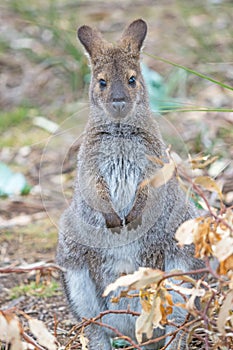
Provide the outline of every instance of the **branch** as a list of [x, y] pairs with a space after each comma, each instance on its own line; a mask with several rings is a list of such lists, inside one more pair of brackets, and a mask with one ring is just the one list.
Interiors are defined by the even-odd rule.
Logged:
[[34, 339], [24, 332], [22, 332], [22, 335], [24, 339], [27, 343], [31, 344], [38, 350], [46, 350], [46, 349], [38, 344]]
[[43, 263], [39, 262], [41, 263], [29, 264], [25, 266], [14, 266], [10, 265], [10, 266], [2, 268], [0, 268], [0, 273], [22, 273], [29, 272], [35, 270], [43, 271], [45, 270], [49, 271], [58, 270], [63, 271], [65, 270], [61, 267], [55, 264], [51, 263]]
[[[149, 340], [140, 344], [140, 346], [145, 346], [151, 344], [152, 344], [159, 341], [171, 336], [175, 338], [176, 334], [182, 330], [184, 330], [191, 325], [202, 320], [201, 318], [197, 318], [197, 319], [192, 320], [188, 322], [183, 325], [179, 326], [175, 331], [165, 334], [162, 336], [152, 339]], [[131, 348], [127, 348], [124, 350], [128, 350]], [[177, 325], [173, 325], [176, 326], [177, 328]]]
[[[212, 209], [204, 193], [201, 189], [188, 175], [183, 172], [181, 172], [181, 176], [183, 176], [192, 186], [195, 191], [204, 201], [206, 205], [211, 216], [215, 219], [217, 223], [221, 223], [220, 222], [224, 225], [229, 229], [232, 234], [233, 232], [233, 227], [228, 224], [225, 220], [224, 218], [220, 218]], [[225, 208], [224, 206], [221, 210], [222, 213], [224, 208], [225, 210]], [[222, 201], [221, 202], [222, 204]]]
[[135, 343], [133, 341], [130, 337], [126, 336], [120, 332], [115, 328], [105, 323], [104, 323], [97, 321], [91, 320], [91, 323], [110, 329], [112, 331], [119, 337], [126, 340], [127, 341], [134, 347], [132, 348], [135, 348], [139, 350], [141, 350], [141, 347]]
[[129, 310], [131, 309], [126, 309], [124, 310], [107, 310], [102, 312], [94, 318], [85, 320], [78, 324], [72, 327], [73, 328], [69, 331], [69, 335], [74, 331], [76, 331], [84, 327], [84, 328], [86, 327], [90, 324], [96, 321], [97, 321], [106, 315], [111, 314], [129, 314], [133, 316], [140, 316], [141, 313], [133, 311]]
[[162, 282], [163, 281], [169, 278], [181, 276], [188, 275], [193, 275], [197, 274], [208, 273], [210, 272], [209, 268], [205, 267], [205, 268], [183, 272], [181, 271], [182, 272], [177, 272], [165, 274], [164, 274], [163, 278], [162, 276], [159, 282], [158, 283], [158, 287]]
[[[71, 344], [76, 340], [78, 336], [78, 332], [77, 331], [86, 327], [92, 323], [96, 323], [97, 324], [101, 322], [98, 322], [98, 320], [102, 318], [104, 316], [110, 314], [129, 314], [133, 316], [140, 316], [140, 313], [138, 312], [131, 311], [130, 309], [127, 309], [123, 310], [107, 310], [102, 312], [94, 318], [85, 320], [78, 324], [72, 327], [68, 334], [68, 336], [72, 336], [71, 335], [74, 331], [76, 332], [75, 336], [71, 339], [70, 339], [65, 348], [67, 348], [68, 349]], [[132, 340], [130, 338], [126, 337], [122, 334], [116, 329], [112, 329], [117, 335], [124, 338], [125, 339], [127, 339], [130, 344], [132, 344]], [[106, 326], [106, 328], [107, 328], [111, 327], [107, 325], [101, 323], [101, 327], [102, 326]], [[133, 341], [133, 346], [136, 347], [136, 345]]]

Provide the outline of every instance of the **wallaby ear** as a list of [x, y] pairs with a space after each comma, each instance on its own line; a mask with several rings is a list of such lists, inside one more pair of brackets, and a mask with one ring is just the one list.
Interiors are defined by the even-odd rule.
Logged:
[[84, 25], [80, 27], [77, 32], [77, 35], [80, 41], [90, 56], [91, 58], [93, 55], [94, 50], [102, 47], [100, 46], [103, 46], [104, 42], [104, 40], [101, 35], [98, 31], [88, 26]]
[[120, 42], [121, 42], [123, 46], [129, 47], [129, 49], [133, 51], [135, 50], [140, 51], [141, 48], [147, 32], [147, 25], [145, 21], [141, 19], [136, 19], [138, 20], [133, 21], [125, 30], [122, 35]]

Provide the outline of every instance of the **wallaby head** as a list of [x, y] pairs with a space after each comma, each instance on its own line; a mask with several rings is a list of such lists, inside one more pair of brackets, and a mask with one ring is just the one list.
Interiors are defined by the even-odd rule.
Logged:
[[106, 41], [97, 30], [85, 25], [79, 28], [78, 33], [78, 37], [89, 55], [92, 69], [92, 79], [90, 89], [90, 94], [91, 104], [104, 112], [103, 116], [106, 116], [118, 121], [124, 120], [133, 114], [136, 106], [143, 103], [144, 105], [147, 98], [143, 79], [140, 68], [140, 51], [147, 32], [147, 25], [143, 20], [139, 19], [131, 23], [124, 31], [120, 39], [115, 45]]

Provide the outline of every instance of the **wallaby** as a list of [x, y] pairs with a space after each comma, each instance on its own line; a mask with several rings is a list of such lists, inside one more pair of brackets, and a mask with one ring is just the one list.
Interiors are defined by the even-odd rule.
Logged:
[[[152, 162], [148, 156], [153, 156], [167, 162], [166, 148], [161, 136], [156, 122], [150, 111], [148, 97], [140, 66], [140, 51], [147, 32], [147, 24], [140, 18], [131, 23], [123, 33], [120, 40], [115, 44], [105, 41], [97, 30], [85, 25], [79, 28], [78, 37], [89, 55], [92, 73], [90, 87], [90, 115], [78, 153], [77, 174], [73, 199], [70, 205], [61, 218], [57, 256], [58, 264], [66, 269], [62, 276], [65, 292], [72, 311], [78, 320], [95, 317], [102, 311], [110, 309], [129, 309], [140, 311], [140, 301], [136, 298], [123, 298], [116, 304], [111, 303], [112, 295], [119, 295], [119, 290], [105, 298], [102, 295], [107, 286], [123, 274], [132, 273], [141, 266], [165, 270], [180, 269], [186, 271], [200, 267], [202, 263], [193, 257], [193, 248], [187, 247], [181, 249], [177, 245], [174, 235], [180, 224], [196, 215], [193, 205], [187, 201], [185, 193], [180, 189], [174, 176], [167, 183], [156, 189], [149, 185], [142, 188], [141, 182], [154, 174], [162, 165]], [[111, 350], [110, 338], [116, 335], [106, 328], [92, 324], [85, 329], [89, 342], [89, 349]], [[102, 321], [111, 325], [127, 336], [135, 340], [135, 317], [126, 314], [120, 315], [110, 314], [103, 317]], [[174, 341], [166, 349], [186, 349], [185, 337], [179, 333]], [[185, 319], [185, 312], [175, 307], [171, 318], [177, 324], [181, 324]], [[157, 337], [174, 329], [166, 326], [166, 330], [155, 329], [153, 337]], [[158, 349], [165, 344], [161, 341], [147, 347], [147, 349]], [[179, 296], [174, 293], [173, 302], [179, 301]]]

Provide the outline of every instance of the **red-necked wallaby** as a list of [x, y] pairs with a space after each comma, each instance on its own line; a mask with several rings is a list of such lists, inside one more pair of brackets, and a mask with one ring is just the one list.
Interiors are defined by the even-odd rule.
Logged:
[[[130, 24], [123, 33], [120, 40], [115, 44], [105, 41], [97, 30], [85, 25], [79, 28], [78, 37], [89, 55], [92, 73], [90, 88], [90, 114], [78, 154], [77, 174], [73, 199], [69, 207], [64, 213], [61, 220], [57, 256], [58, 263], [65, 268], [62, 278], [66, 294], [72, 311], [78, 319], [95, 317], [102, 311], [110, 309], [125, 309], [129, 306], [131, 310], [140, 311], [140, 301], [136, 298], [131, 299], [123, 298], [116, 304], [112, 304], [111, 299], [114, 293], [105, 298], [101, 297], [105, 288], [123, 274], [132, 273], [141, 266], [165, 270], [178, 269], [188, 270], [200, 267], [202, 263], [193, 257], [193, 247], [179, 248], [174, 238], [174, 234], [181, 223], [195, 216], [195, 210], [192, 204], [186, 201], [186, 196], [180, 188], [174, 176], [167, 183], [156, 189], [149, 185], [142, 188], [141, 182], [154, 174], [162, 165], [151, 161], [149, 156], [160, 158], [163, 162], [167, 162], [165, 147], [156, 122], [150, 111], [147, 92], [140, 68], [140, 51], [147, 32], [147, 25], [143, 20], [139, 19]], [[86, 328], [86, 333], [89, 339], [89, 349], [111, 350], [110, 338], [114, 336], [113, 332], [93, 324]], [[103, 317], [102, 321], [118, 329], [124, 334], [135, 340], [135, 317], [126, 314], [122, 315], [111, 314]], [[183, 310], [175, 307], [171, 318], [176, 324], [183, 323], [186, 314]], [[185, 338], [178, 334], [176, 338], [166, 349], [178, 349], [179, 338], [182, 338], [179, 349], [186, 349]], [[154, 329], [154, 337], [170, 332], [173, 328]], [[149, 345], [146, 349], [158, 349], [163, 345], [163, 341]], [[179, 295], [173, 294], [174, 303], [179, 301]]]

